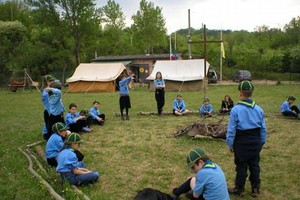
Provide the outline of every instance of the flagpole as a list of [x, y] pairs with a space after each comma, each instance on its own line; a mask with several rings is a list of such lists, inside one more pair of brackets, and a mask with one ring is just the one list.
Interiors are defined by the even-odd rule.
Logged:
[[222, 42], [220, 44], [220, 81], [222, 85], [222, 62], [223, 58], [222, 60], [223, 54], [223, 50], [222, 45], [224, 45], [222, 39], [222, 27], [221, 30], [220, 39]]
[[170, 50], [169, 48], [170, 59], [171, 61], [172, 51], [172, 47], [171, 38], [172, 32], [169, 37], [169, 44]]

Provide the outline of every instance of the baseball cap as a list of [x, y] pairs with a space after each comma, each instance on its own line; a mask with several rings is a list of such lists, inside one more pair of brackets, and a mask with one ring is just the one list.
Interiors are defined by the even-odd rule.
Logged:
[[59, 131], [67, 130], [67, 128], [65, 124], [61, 122], [59, 122], [55, 123], [52, 127], [52, 131], [55, 133], [57, 133]]
[[252, 91], [254, 90], [254, 86], [252, 82], [248, 81], [243, 81], [239, 84], [238, 89], [238, 90], [243, 91], [253, 90]]
[[45, 75], [45, 80], [48, 81], [55, 81], [55, 77], [54, 77], [51, 75]]
[[196, 147], [191, 150], [190, 151], [187, 155], [187, 165], [190, 170], [191, 168], [195, 163], [195, 162], [201, 158], [202, 158], [206, 155], [204, 151], [198, 147]]
[[73, 143], [82, 143], [81, 138], [81, 136], [77, 133], [74, 132], [70, 133], [67, 137], [65, 141], [65, 143], [70, 143], [68, 144]]

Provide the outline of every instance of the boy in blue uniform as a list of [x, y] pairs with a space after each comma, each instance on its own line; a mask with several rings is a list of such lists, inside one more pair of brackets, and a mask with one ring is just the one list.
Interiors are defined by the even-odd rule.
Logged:
[[64, 110], [64, 106], [62, 101], [61, 84], [55, 81], [50, 84], [50, 87], [45, 88], [45, 91], [48, 92], [49, 96], [48, 98], [49, 106], [49, 127], [48, 132], [45, 136], [45, 138], [47, 141], [52, 134], [52, 127], [55, 123], [60, 122], [65, 123], [64, 120], [63, 114]]
[[209, 117], [213, 115], [213, 108], [212, 104], [209, 103], [209, 98], [207, 97], [205, 97], [203, 103], [199, 109], [199, 112], [201, 116], [205, 116]]
[[[281, 113], [285, 116], [290, 116], [300, 119], [300, 112], [298, 108], [296, 107], [298, 106], [293, 105], [292, 107], [292, 105], [296, 99], [294, 96], [289, 96], [287, 100], [283, 102], [280, 109], [281, 109]], [[300, 104], [299, 105], [300, 107]]]
[[103, 125], [105, 121], [105, 114], [101, 112], [99, 108], [100, 103], [99, 101], [95, 101], [93, 102], [93, 106], [94, 107], [90, 108], [89, 113], [92, 118], [93, 122], [93, 124]]
[[[125, 76], [123, 73], [120, 77], [121, 80], [119, 82], [119, 92], [120, 96], [119, 100], [120, 112], [122, 121], [123, 120], [129, 120], [129, 114], [128, 116], [129, 109], [131, 106], [129, 94], [129, 90], [128, 86], [130, 82], [133, 78], [134, 74], [131, 74], [131, 76], [125, 77]], [[124, 118], [124, 116], [123, 111], [125, 107], [126, 114]]]
[[249, 179], [251, 183], [252, 191], [251, 196], [256, 197], [260, 194], [260, 168], [259, 164], [260, 158], [260, 152], [266, 141], [267, 133], [264, 117], [264, 112], [251, 98], [255, 86], [249, 81], [242, 81], [238, 87], [240, 100], [236, 106], [234, 106], [230, 113], [230, 117], [226, 137], [226, 141], [230, 151], [234, 153], [234, 160], [236, 167], [235, 187], [228, 190], [230, 194], [234, 194], [239, 196], [243, 196], [245, 188], [245, 184], [247, 177], [247, 170], [249, 167], [250, 174]]
[[45, 88], [43, 90], [42, 95], [42, 101], [44, 108], [44, 124], [42, 132], [43, 134], [44, 139], [47, 139], [48, 136], [47, 135], [49, 128], [50, 130], [49, 123], [49, 117], [50, 109], [48, 99], [49, 98], [49, 94], [45, 89], [47, 86], [48, 88], [51, 84], [51, 83], [55, 81], [55, 79], [54, 77], [50, 75], [46, 75], [44, 78], [44, 83], [43, 83]]
[[90, 116], [87, 117], [79, 114], [79, 112], [77, 112], [77, 105], [73, 103], [72, 102], [69, 106], [69, 111], [66, 115], [65, 118], [66, 125], [72, 133], [73, 132], [90, 132], [93, 130], [87, 126], [91, 125], [87, 122], [91, 120], [86, 119]]
[[186, 106], [181, 94], [177, 94], [177, 96], [173, 103], [173, 114], [177, 116], [181, 116], [186, 114], [190, 111], [187, 109], [186, 110]]
[[50, 166], [55, 167], [57, 166], [57, 161], [56, 159], [59, 152], [62, 148], [64, 144], [65, 137], [66, 137], [68, 132], [67, 129], [67, 128], [63, 123], [59, 122], [55, 124], [54, 124], [52, 128], [53, 134], [52, 134], [47, 142], [45, 150], [46, 158], [47, 158], [47, 162]]
[[79, 162], [77, 157], [74, 151], [79, 149], [79, 148], [81, 141], [80, 135], [76, 133], [70, 133], [66, 139], [64, 148], [59, 154], [57, 158], [58, 165], [56, 169], [57, 172], [60, 173], [62, 180], [69, 182], [72, 185], [80, 186], [89, 184], [97, 182], [99, 178], [99, 173], [96, 171], [92, 171], [88, 170], [83, 162]]
[[179, 199], [179, 195], [186, 193], [186, 197], [190, 199], [220, 200], [229, 200], [229, 195], [227, 189], [226, 179], [224, 174], [221, 168], [216, 163], [212, 162], [202, 149], [196, 147], [191, 150], [187, 155], [187, 162], [188, 168], [192, 170], [195, 174], [195, 177], [190, 178], [183, 183], [182, 185], [177, 188], [174, 188], [172, 192], [174, 196], [174, 199]]

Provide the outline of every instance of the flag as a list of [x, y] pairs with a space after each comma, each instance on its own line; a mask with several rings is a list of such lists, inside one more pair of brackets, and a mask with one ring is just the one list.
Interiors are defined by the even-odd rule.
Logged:
[[225, 43], [221, 42], [221, 47], [222, 57], [225, 58], [225, 53], [224, 44]]

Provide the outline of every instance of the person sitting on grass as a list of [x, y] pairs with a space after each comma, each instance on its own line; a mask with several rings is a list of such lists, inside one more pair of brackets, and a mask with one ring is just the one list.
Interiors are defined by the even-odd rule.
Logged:
[[92, 121], [93, 121], [92, 123], [94, 124], [103, 125], [105, 121], [105, 114], [100, 112], [99, 105], [100, 107], [100, 103], [99, 101], [95, 101], [93, 102], [93, 106], [94, 107], [90, 108], [89, 113], [91, 117], [92, 115]]
[[[297, 106], [293, 105], [292, 105], [296, 99], [294, 96], [289, 96], [287, 100], [283, 102], [280, 109], [281, 109], [281, 113], [285, 116], [290, 116], [300, 119], [300, 112]], [[299, 105], [300, 107], [300, 104]]]
[[186, 110], [186, 106], [181, 94], [177, 94], [177, 96], [173, 103], [173, 114], [177, 116], [181, 116], [186, 114], [190, 111], [187, 109]]
[[68, 133], [67, 127], [63, 123], [59, 122], [56, 122], [52, 127], [53, 134], [50, 137], [46, 144], [45, 153], [45, 157], [46, 155], [47, 162], [50, 166], [55, 167], [57, 166], [57, 161], [56, 159], [59, 152], [62, 148], [64, 144], [64, 141]]
[[207, 97], [205, 97], [203, 103], [200, 107], [199, 110], [200, 116], [209, 117], [211, 117], [213, 114], [213, 107], [211, 103], [210, 105], [209, 98]]
[[233, 108], [234, 104], [230, 96], [229, 95], [225, 95], [224, 100], [223, 100], [221, 105], [220, 114], [222, 114], [227, 115], [225, 114], [230, 114], [231, 109]]
[[73, 132], [91, 132], [93, 129], [89, 127], [88, 121], [91, 121], [87, 119], [89, 116], [87, 117], [83, 115], [79, 115], [81, 114], [78, 112], [77, 111], [77, 106], [75, 103], [71, 103], [69, 106], [69, 111], [66, 115], [65, 119], [66, 125], [72, 133]]
[[70, 133], [67, 137], [65, 141], [65, 144], [62, 151], [58, 154], [57, 160], [58, 164], [56, 168], [56, 170], [60, 175], [63, 181], [67, 181], [68, 183], [72, 185], [81, 186], [94, 183], [98, 181], [100, 174], [96, 171], [92, 171], [87, 169], [84, 163], [79, 161], [74, 151], [79, 149], [81, 142], [81, 138], [79, 134], [77, 133]]
[[220, 166], [210, 160], [203, 150], [198, 147], [191, 149], [187, 156], [187, 164], [188, 168], [195, 173], [195, 176], [189, 178], [182, 184], [178, 188], [174, 188], [172, 192], [173, 194], [173, 199], [177, 200], [181, 194], [185, 194], [188, 199], [211, 200], [230, 200], [229, 195], [227, 189], [226, 179], [224, 174]]

